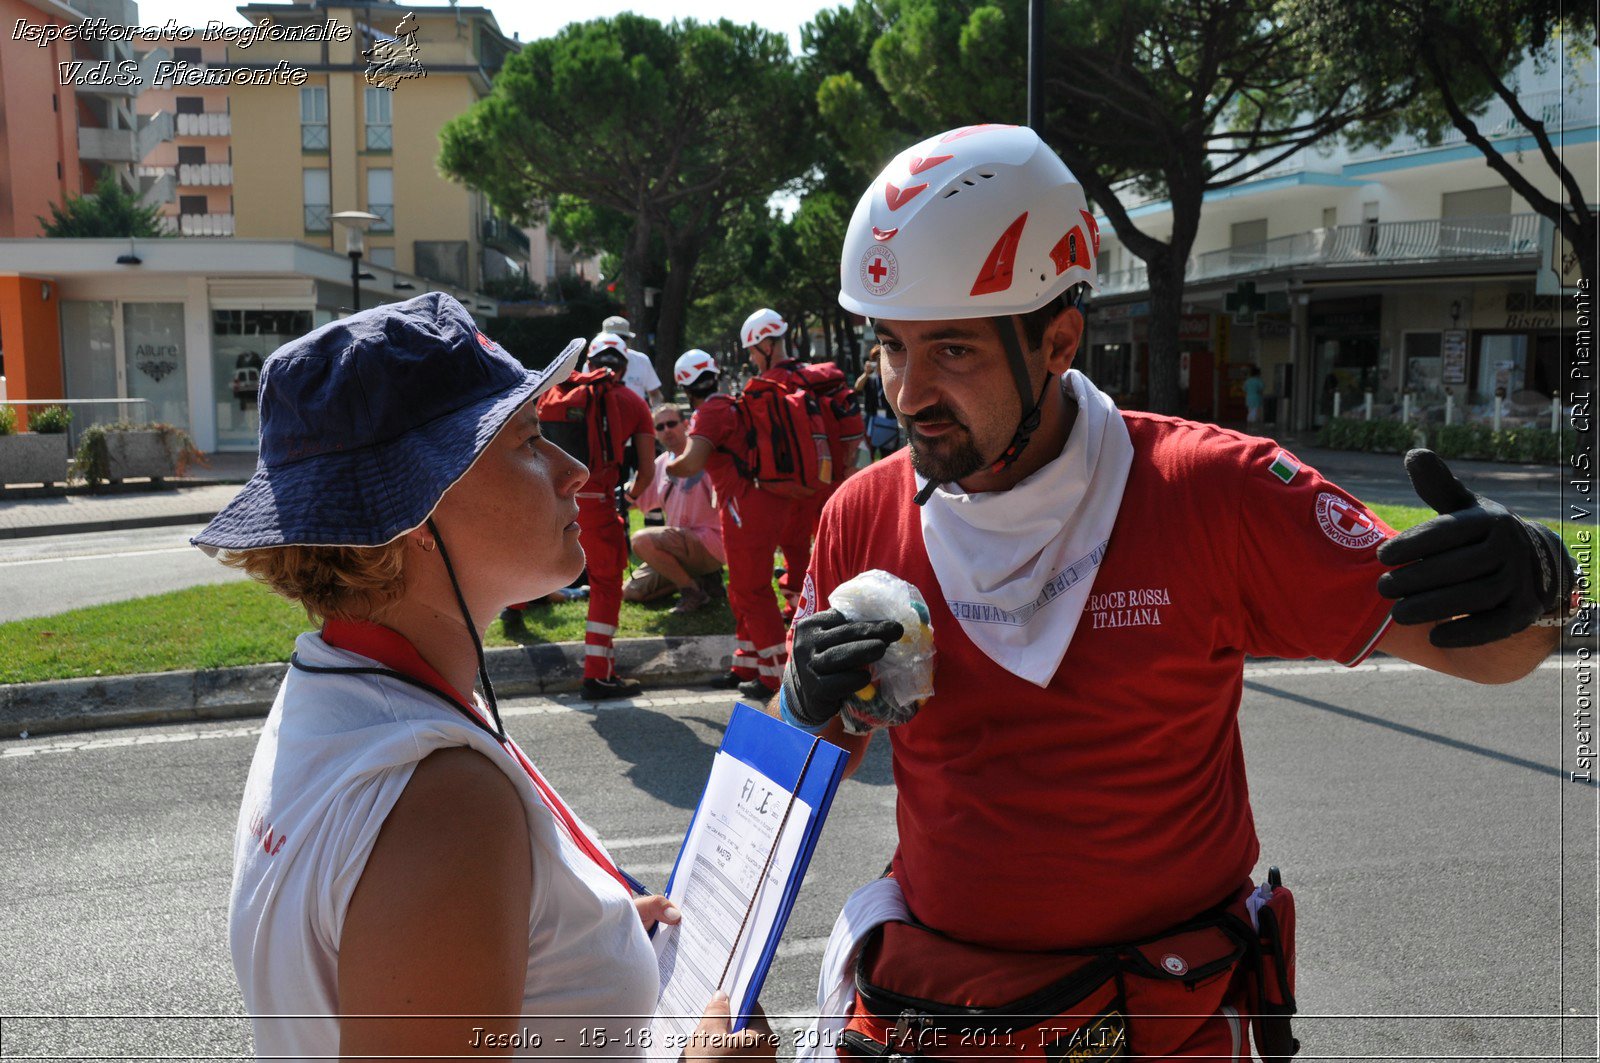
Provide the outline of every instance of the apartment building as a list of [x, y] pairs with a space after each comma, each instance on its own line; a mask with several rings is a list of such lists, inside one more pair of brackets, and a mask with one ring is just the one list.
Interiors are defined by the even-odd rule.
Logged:
[[[300, 86], [241, 86], [230, 90], [234, 231], [241, 238], [292, 238], [343, 253], [345, 237], [331, 215], [356, 209], [379, 217], [366, 232], [367, 261], [448, 285], [477, 290], [487, 281], [526, 269], [528, 242], [526, 234], [495, 216], [482, 195], [443, 177], [436, 168], [441, 127], [488, 93], [495, 72], [517, 45], [501, 33], [491, 12], [478, 6], [408, 7], [388, 2], [354, 3], [337, 0], [308, 0], [295, 3], [255, 3], [238, 9], [253, 24], [267, 18], [279, 26], [325, 25], [349, 30], [347, 39], [298, 44], [260, 39], [247, 48], [230, 46], [227, 61], [233, 67], [269, 67], [282, 60], [309, 72]], [[406, 57], [382, 84], [369, 83], [367, 48], [399, 41]]]
[[[1410, 137], [1368, 149], [1333, 143], [1308, 149], [1243, 184], [1208, 194], [1186, 274], [1180, 383], [1188, 415], [1219, 421], [1243, 420], [1242, 382], [1252, 364], [1261, 366], [1269, 397], [1268, 418], [1280, 432], [1314, 428], [1334, 412], [1365, 411], [1369, 394], [1378, 417], [1409, 409], [1424, 419], [1488, 419], [1498, 391], [1510, 423], [1546, 423], [1574, 343], [1573, 266], [1561, 273], [1563, 242], [1487, 164], [1479, 151], [1453, 130], [1435, 145]], [[1102, 215], [1101, 287], [1089, 313], [1083, 368], [1125, 403], [1138, 407], [1147, 397], [1149, 295], [1143, 263], [1124, 249]], [[1598, 200], [1596, 67], [1592, 56], [1580, 69], [1520, 70], [1521, 105], [1545, 122], [1590, 203]], [[1478, 124], [1504, 158], [1558, 200], [1564, 196], [1533, 142], [1501, 102], [1484, 111]], [[1135, 203], [1129, 212], [1142, 229], [1165, 240], [1171, 231], [1170, 204], [1155, 200]]]
[[232, 131], [228, 86], [186, 83], [187, 79], [171, 76], [173, 71], [203, 71], [226, 65], [228, 43], [193, 33], [182, 37], [167, 31], [156, 41], [145, 41], [140, 52], [147, 68], [154, 67], [149, 57], [156, 54], [171, 65], [165, 74], [158, 67], [136, 100], [136, 114], [151, 122], [165, 114], [172, 130], [171, 137], [160, 141], [142, 158], [137, 171], [148, 202], [157, 207], [172, 234], [186, 236], [233, 236]]

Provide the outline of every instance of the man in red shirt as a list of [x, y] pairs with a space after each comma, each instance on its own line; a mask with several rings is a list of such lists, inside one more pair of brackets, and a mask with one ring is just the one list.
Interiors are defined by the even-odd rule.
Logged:
[[716, 390], [720, 373], [713, 357], [697, 348], [681, 355], [675, 366], [675, 379], [690, 397], [692, 409], [687, 450], [664, 468], [668, 475], [687, 479], [704, 471], [712, 479], [728, 570], [728, 597], [736, 622], [736, 648], [731, 671], [717, 682], [722, 687], [736, 686], [742, 695], [764, 701], [777, 691], [786, 658], [784, 625], [771, 584], [774, 554], [791, 512], [789, 501], [754, 484], [739, 467], [744, 455], [746, 427], [734, 399]]
[[[1246, 655], [1323, 658], [1354, 665], [1375, 649], [1475, 682], [1508, 682], [1528, 673], [1554, 647], [1578, 577], [1556, 534], [1471, 495], [1430, 452], [1408, 454], [1407, 469], [1424, 500], [1445, 515], [1397, 537], [1358, 501], [1269, 441], [1167, 416], [1123, 412], [1071, 366], [1084, 327], [1077, 301], [1094, 280], [1099, 237], [1078, 181], [1030, 129], [984, 125], [949, 132], [901, 152], [864, 195], [849, 225], [841, 263], [841, 305], [870, 319], [880, 344], [882, 381], [911, 445], [845, 483], [822, 513], [777, 712], [861, 756], [876, 723], [849, 699], [902, 630], [894, 621], [850, 620], [824, 604], [843, 580], [879, 568], [914, 584], [928, 604], [936, 647], [933, 693], [891, 736], [900, 838], [891, 872], [914, 919], [1011, 969], [1017, 953], [1108, 946], [1155, 938], [1187, 920], [1240, 900], [1258, 856], [1237, 719]], [[1253, 977], [1241, 967], [1193, 1022], [1157, 1033], [1125, 1009], [1116, 1019], [1136, 1053], [1236, 1058]], [[1176, 979], [1188, 966], [1175, 954], [1160, 960]], [[896, 977], [866, 964], [867, 980]]]
[[[583, 439], [602, 439], [601, 449], [585, 445], [589, 478], [578, 494], [580, 542], [585, 554], [590, 586], [585, 639], [585, 657], [582, 696], [589, 700], [631, 697], [643, 690], [640, 682], [616, 674], [614, 642], [622, 599], [623, 574], [629, 554], [626, 520], [619, 509], [616, 494], [624, 472], [623, 445], [631, 441], [637, 468], [626, 491], [632, 498], [649, 488], [655, 469], [655, 448], [650, 412], [644, 401], [621, 383], [627, 366], [626, 347], [618, 338], [602, 336], [589, 349], [590, 372], [578, 374], [540, 400], [540, 420], [550, 420], [556, 412], [576, 426]], [[565, 408], [556, 411], [554, 405], [565, 402]], [[568, 396], [579, 388], [577, 398]]]

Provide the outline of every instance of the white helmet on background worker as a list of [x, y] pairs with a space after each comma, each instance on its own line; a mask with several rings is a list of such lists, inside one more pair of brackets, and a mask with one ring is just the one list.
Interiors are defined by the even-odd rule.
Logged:
[[782, 317], [775, 311], [769, 308], [761, 308], [748, 316], [741, 328], [741, 345], [745, 348], [749, 348], [769, 338], [779, 338], [786, 334], [788, 326]]
[[687, 390], [697, 390], [706, 386], [707, 382], [705, 378], [709, 373], [711, 386], [714, 386], [720, 370], [714, 358], [702, 349], [692, 349], [679, 356], [674, 365], [674, 378], [676, 383]]

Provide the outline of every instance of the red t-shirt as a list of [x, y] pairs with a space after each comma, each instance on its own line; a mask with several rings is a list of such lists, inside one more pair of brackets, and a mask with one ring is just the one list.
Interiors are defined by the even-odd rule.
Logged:
[[[618, 385], [609, 390], [606, 397], [608, 402], [614, 402], [614, 416], [620, 418], [616, 427], [623, 438], [630, 440], [641, 434], [653, 438], [653, 419], [648, 404], [636, 394], [624, 386]], [[597, 462], [590, 466], [590, 476], [582, 491], [586, 493], [608, 493], [621, 485], [621, 464], [602, 465]]]
[[688, 428], [688, 435], [705, 439], [715, 447], [705, 467], [716, 494], [716, 505], [721, 508], [728, 499], [738, 499], [751, 487], [750, 482], [741, 476], [732, 458], [731, 451], [743, 447], [745, 428], [734, 400], [728, 395], [718, 393], [710, 396], [693, 412]]
[[1065, 948], [1124, 942], [1153, 934], [1220, 902], [1245, 881], [1258, 856], [1237, 722], [1245, 656], [1318, 657], [1354, 664], [1368, 654], [1387, 624], [1389, 604], [1376, 593], [1375, 545], [1392, 532], [1356, 501], [1268, 441], [1169, 417], [1124, 412], [1136, 453], [1124, 496], [1085, 614], [1051, 684], [1043, 690], [1001, 669], [973, 645], [944, 602], [924, 547], [908, 455], [899, 453], [850, 478], [823, 510], [802, 606], [821, 605], [840, 581], [868, 569], [883, 568], [917, 585], [929, 604], [937, 649], [933, 695], [910, 723], [891, 730], [899, 835], [894, 871], [917, 918], [962, 940], [1015, 949]]

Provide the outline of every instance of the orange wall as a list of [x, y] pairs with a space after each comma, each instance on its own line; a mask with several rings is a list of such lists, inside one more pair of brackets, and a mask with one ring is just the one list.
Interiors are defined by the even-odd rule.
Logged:
[[[59, 286], [56, 282], [12, 275], [0, 277], [0, 348], [4, 351], [8, 399], [58, 399], [64, 397], [59, 314]], [[50, 287], [50, 298], [44, 298], [44, 285]]]
[[0, 0], [0, 24], [6, 28], [8, 38], [0, 55], [0, 237], [28, 238], [43, 235], [36, 217], [48, 217], [50, 205], [82, 191], [77, 144], [77, 100], [73, 87], [60, 85], [57, 64], [73, 60], [70, 42], [57, 41], [42, 49], [30, 41], [11, 41], [8, 35], [19, 19], [35, 24], [65, 24], [63, 20], [21, 0]]

